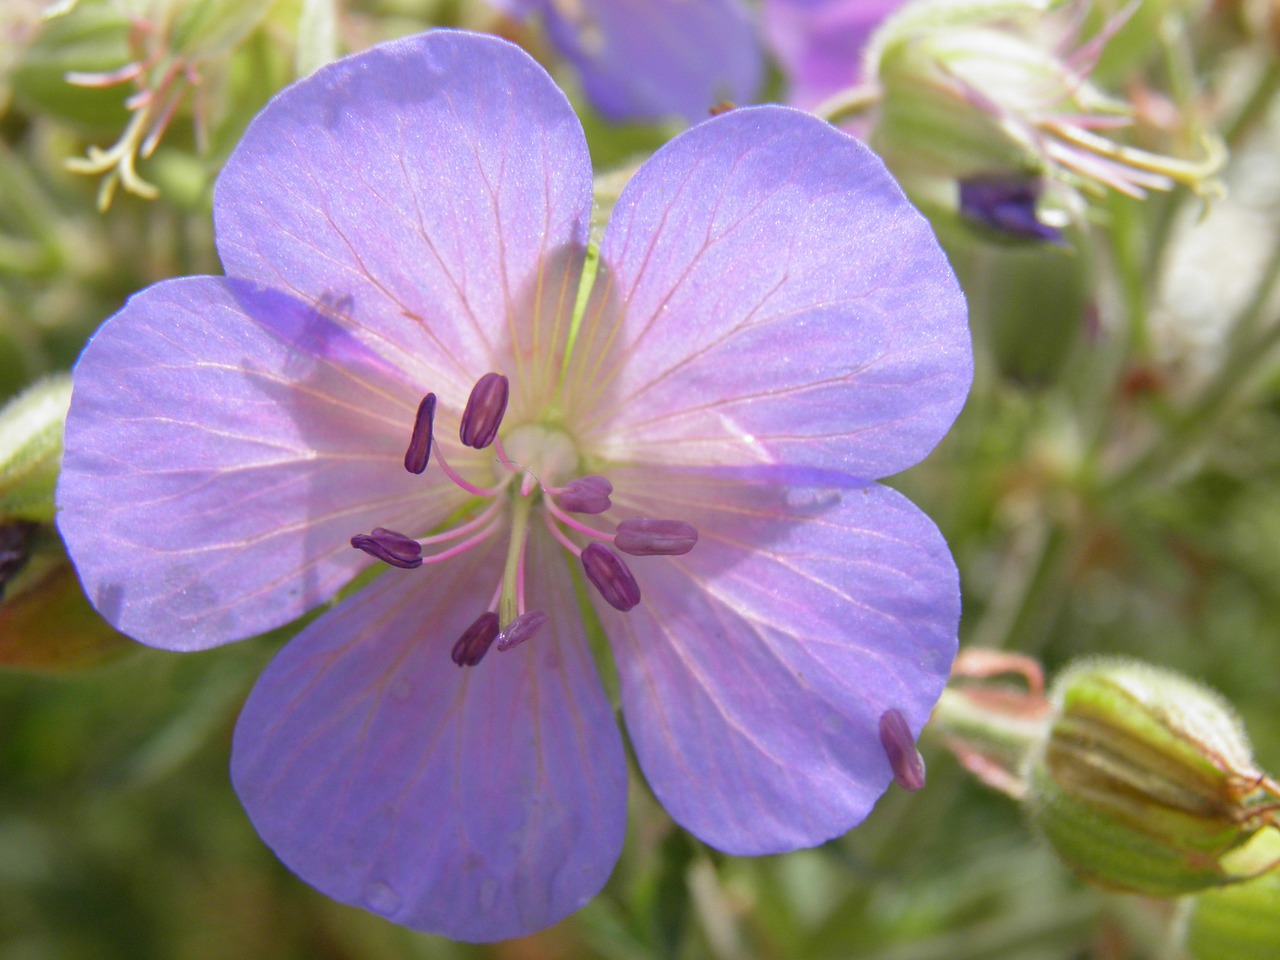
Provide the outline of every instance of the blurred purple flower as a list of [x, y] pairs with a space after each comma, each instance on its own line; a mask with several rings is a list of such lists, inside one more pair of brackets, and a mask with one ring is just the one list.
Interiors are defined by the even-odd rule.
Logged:
[[780, 64], [789, 83], [789, 101], [804, 109], [812, 109], [839, 92], [864, 81], [862, 58], [867, 41], [883, 19], [904, 4], [905, 0], [765, 0], [764, 9], [765, 36]]
[[740, 0], [492, 0], [491, 4], [518, 20], [540, 15], [553, 46], [580, 72], [586, 97], [603, 116], [617, 122], [659, 120], [678, 115], [692, 124], [706, 118], [717, 102], [750, 103], [762, 86], [764, 63], [753, 15]]
[[278, 653], [247, 700], [233, 739], [232, 780], [257, 829], [292, 870], [329, 895], [409, 926], [475, 942], [521, 935], [551, 924], [586, 903], [608, 878], [623, 843], [627, 779], [623, 745], [593, 660], [581, 597], [588, 595], [614, 653], [628, 730], [649, 785], [678, 822], [721, 851], [762, 855], [817, 844], [859, 823], [894, 776], [878, 727], [889, 709], [917, 736], [943, 686], [956, 645], [958, 574], [936, 527], [901, 495], [872, 481], [919, 462], [951, 425], [971, 381], [964, 298], [928, 227], [869, 150], [814, 118], [782, 106], [733, 110], [676, 138], [642, 167], [621, 196], [602, 243], [599, 275], [579, 323], [570, 322], [588, 235], [592, 176], [583, 132], [564, 97], [526, 54], [496, 39], [443, 31], [386, 44], [328, 66], [278, 95], [254, 121], [217, 182], [217, 245], [229, 276], [175, 279], [140, 292], [94, 337], [77, 366], [59, 497], [61, 527], [88, 594], [108, 619], [146, 644], [199, 651], [283, 625], [328, 600], [379, 556], [393, 567], [313, 621]]

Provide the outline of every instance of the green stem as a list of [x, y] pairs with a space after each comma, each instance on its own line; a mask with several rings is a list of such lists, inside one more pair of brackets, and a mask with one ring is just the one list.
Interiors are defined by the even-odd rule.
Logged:
[[1272, 101], [1280, 90], [1280, 61], [1271, 56], [1260, 80], [1234, 117], [1223, 126], [1223, 135], [1229, 146], [1234, 147], [1267, 115]]
[[1016, 771], [1030, 751], [1045, 739], [1048, 724], [1045, 718], [1026, 719], [981, 707], [973, 699], [954, 689], [948, 688], [943, 691], [926, 730], [930, 736], [954, 737], [992, 757], [998, 758], [1009, 771]]

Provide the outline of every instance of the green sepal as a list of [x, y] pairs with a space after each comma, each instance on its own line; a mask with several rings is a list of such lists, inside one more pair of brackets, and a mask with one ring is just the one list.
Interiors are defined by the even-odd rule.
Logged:
[[68, 671], [92, 666], [117, 653], [132, 646], [132, 642], [109, 625], [91, 606], [52, 526], [43, 526], [32, 537], [29, 557], [12, 581], [8, 583], [0, 607], [0, 667], [40, 671]]
[[129, 20], [119, 4], [100, 2], [81, 2], [64, 15], [50, 20], [20, 58], [10, 77], [14, 100], [21, 109], [32, 115], [45, 115], [76, 125], [87, 132], [98, 133], [118, 130], [127, 123], [128, 115], [124, 102], [133, 90], [132, 86], [88, 87], [67, 83], [67, 73], [106, 73], [119, 69], [134, 60], [129, 45]]
[[66, 373], [49, 377], [37, 382], [0, 409], [0, 522], [14, 519], [51, 522], [54, 516], [54, 493], [61, 461], [64, 423], [71, 396], [71, 378]]
[[174, 53], [189, 61], [201, 61], [228, 53], [242, 42], [264, 19], [271, 10], [272, 0], [187, 0], [178, 10], [174, 18], [171, 34], [171, 47]]
[[1204, 892], [1195, 898], [1188, 921], [1186, 947], [1193, 960], [1280, 960], [1280, 872], [1273, 871], [1255, 879]]
[[[1016, 62], [1038, 53], [1021, 41], [993, 30], [967, 29], [919, 36], [887, 48], [880, 61], [877, 78], [882, 91], [879, 115], [871, 136], [871, 145], [894, 171], [962, 179], [978, 175], [1005, 175], [1031, 178], [1041, 175], [1047, 167], [1037, 145], [997, 113], [976, 107], [964, 98], [950, 72], [951, 61], [962, 63], [1000, 56]], [[1045, 72], [1029, 64], [1023, 73], [1027, 82]]]

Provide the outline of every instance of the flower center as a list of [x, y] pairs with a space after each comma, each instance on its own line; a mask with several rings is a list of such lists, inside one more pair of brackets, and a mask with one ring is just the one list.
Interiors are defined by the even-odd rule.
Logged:
[[418, 407], [404, 461], [406, 470], [421, 475], [432, 462], [453, 483], [476, 499], [477, 508], [451, 527], [420, 538], [382, 527], [351, 537], [351, 545], [392, 566], [407, 569], [444, 562], [477, 547], [504, 530], [509, 536], [503, 572], [487, 607], [460, 636], [452, 648], [452, 659], [460, 666], [476, 666], [492, 646], [506, 651], [534, 637], [549, 620], [545, 612], [525, 607], [525, 552], [531, 524], [539, 521], [560, 545], [580, 559], [585, 575], [607, 603], [619, 611], [628, 612], [640, 602], [641, 590], [632, 572], [616, 550], [634, 556], [682, 555], [690, 551], [699, 539], [695, 527], [683, 521], [642, 517], [621, 520], [611, 532], [582, 521], [578, 515], [599, 516], [611, 511], [612, 484], [601, 475], [576, 475], [581, 461], [575, 443], [563, 430], [540, 423], [524, 423], [499, 436], [509, 397], [509, 382], [504, 375], [489, 372], [474, 385], [460, 420], [459, 442], [474, 449], [493, 447], [495, 455], [495, 485], [481, 488], [452, 469], [434, 433], [437, 396], [428, 392]]
[[[561, 430], [535, 423], [528, 423], [515, 428], [501, 441], [509, 460], [537, 478], [539, 483], [553, 486], [571, 479], [577, 470], [580, 458], [574, 442]], [[495, 473], [500, 481], [508, 472], [508, 466], [499, 459], [495, 464]]]

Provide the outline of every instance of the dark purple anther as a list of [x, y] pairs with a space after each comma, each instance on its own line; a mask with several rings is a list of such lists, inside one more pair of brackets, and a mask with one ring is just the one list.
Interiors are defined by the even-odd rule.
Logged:
[[499, 651], [509, 650], [531, 638], [544, 626], [548, 619], [547, 615], [541, 611], [531, 610], [517, 616], [499, 635], [496, 646]]
[[607, 602], [617, 610], [625, 612], [635, 607], [640, 601], [639, 586], [625, 563], [613, 552], [599, 543], [591, 543], [581, 552], [581, 560], [587, 577]]
[[352, 546], [365, 552], [386, 563], [404, 569], [413, 569], [422, 565], [422, 547], [416, 540], [398, 532], [379, 527], [374, 529], [371, 534], [359, 534], [352, 537], [350, 541]]
[[418, 407], [411, 439], [404, 459], [405, 469], [414, 474], [422, 474], [429, 461], [432, 446], [434, 417], [436, 405], [436, 397], [434, 393], [427, 393]]
[[490, 372], [481, 377], [473, 388], [462, 416], [460, 427], [460, 440], [464, 445], [477, 449], [487, 448], [496, 437], [507, 406], [509, 394], [509, 383], [506, 376]]
[[896, 781], [905, 790], [912, 792], [919, 790], [925, 786], [925, 768], [923, 759], [918, 751], [904, 715], [896, 708], [891, 708], [880, 715], [879, 732], [882, 745], [889, 760]]
[[624, 520], [618, 525], [613, 544], [618, 549], [633, 556], [680, 555], [688, 553], [698, 542], [698, 533], [692, 525], [682, 521], [646, 518]]
[[474, 666], [481, 661], [499, 633], [499, 618], [495, 612], [486, 612], [479, 617], [462, 635], [454, 645], [451, 655], [454, 662], [459, 666]]
[[613, 489], [612, 484], [603, 476], [589, 475], [569, 481], [558, 496], [558, 505], [567, 512], [595, 515], [607, 511], [611, 506], [610, 495]]
[[1039, 221], [1037, 213], [1038, 201], [1043, 188], [1043, 182], [1037, 178], [994, 175], [983, 175], [959, 181], [959, 203], [961, 215], [1014, 238], [1060, 242], [1062, 238], [1062, 230]]

